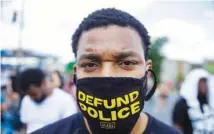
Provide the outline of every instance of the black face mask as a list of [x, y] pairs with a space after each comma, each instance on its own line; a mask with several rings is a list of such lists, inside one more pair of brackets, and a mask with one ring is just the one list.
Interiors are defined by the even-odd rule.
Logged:
[[126, 77], [96, 77], [86, 78], [80, 79], [76, 81], [77, 85], [77, 99], [78, 105], [84, 116], [87, 120], [91, 131], [94, 134], [129, 134], [132, 130], [144, 106], [144, 100], [149, 100], [154, 93], [156, 88], [156, 80], [154, 72], [150, 71], [154, 74], [155, 81], [154, 85], [151, 91], [146, 96], [147, 88], [147, 74], [141, 79]]
[[47, 97], [48, 96], [44, 94], [38, 99], [34, 99], [33, 101], [38, 104], [41, 104]]

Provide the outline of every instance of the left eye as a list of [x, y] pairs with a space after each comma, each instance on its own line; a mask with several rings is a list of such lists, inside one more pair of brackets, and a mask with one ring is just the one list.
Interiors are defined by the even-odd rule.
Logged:
[[133, 69], [134, 66], [137, 65], [137, 62], [133, 61], [123, 61], [125, 62], [120, 62], [119, 65], [121, 67], [128, 70], [131, 69]]
[[124, 61], [126, 62], [121, 62], [119, 65], [127, 66], [132, 65], [136, 65], [137, 63], [138, 62], [128, 61]]

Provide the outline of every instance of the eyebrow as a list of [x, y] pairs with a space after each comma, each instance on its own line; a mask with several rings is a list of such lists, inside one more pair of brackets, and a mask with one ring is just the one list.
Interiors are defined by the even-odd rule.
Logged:
[[121, 52], [115, 55], [115, 58], [119, 60], [124, 59], [130, 57], [135, 57], [140, 59], [141, 57], [138, 53], [131, 51], [127, 51], [129, 52]]
[[[135, 57], [139, 59], [141, 59], [141, 57], [138, 53], [131, 51], [127, 51], [129, 52], [121, 52], [114, 54], [116, 55], [112, 55], [116, 60], [120, 60], [125, 59], [131, 57]], [[93, 54], [82, 54], [84, 55], [80, 56], [79, 61], [84, 60], [100, 61], [102, 61], [102, 56], [98, 55], [100, 54], [95, 54], [91, 53]]]
[[85, 59], [89, 60], [96, 61], [101, 61], [102, 59], [100, 55], [96, 54], [84, 54], [79, 58], [79, 62], [81, 60], [87, 60]]

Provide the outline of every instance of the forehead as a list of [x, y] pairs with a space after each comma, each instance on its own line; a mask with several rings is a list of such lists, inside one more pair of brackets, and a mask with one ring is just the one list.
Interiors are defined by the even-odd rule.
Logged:
[[141, 55], [144, 57], [144, 53], [141, 39], [138, 33], [133, 29], [129, 27], [125, 27], [115, 26], [114, 25], [112, 26], [97, 28], [95, 28], [83, 33], [80, 38], [78, 46], [77, 57], [77, 58], [83, 54], [88, 53], [97, 53], [102, 54], [109, 53], [118, 53], [126, 51], [132, 51]]
[[199, 83], [206, 83], [206, 80], [205, 79], [201, 79], [200, 78]]

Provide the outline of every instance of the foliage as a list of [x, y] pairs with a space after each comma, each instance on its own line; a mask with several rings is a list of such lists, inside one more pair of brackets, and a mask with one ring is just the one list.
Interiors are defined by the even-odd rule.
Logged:
[[150, 48], [149, 55], [149, 59], [153, 60], [152, 61], [152, 68], [155, 73], [157, 77], [157, 81], [159, 84], [160, 80], [160, 76], [162, 64], [162, 62], [164, 58], [161, 54], [160, 51], [164, 44], [166, 44], [168, 41], [169, 40], [165, 37], [161, 37], [163, 38], [158, 38], [153, 41]]

